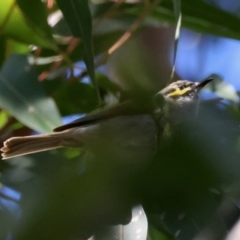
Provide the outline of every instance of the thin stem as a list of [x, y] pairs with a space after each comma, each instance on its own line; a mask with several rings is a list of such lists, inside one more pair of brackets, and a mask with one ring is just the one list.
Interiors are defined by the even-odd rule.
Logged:
[[128, 41], [130, 40], [133, 35], [133, 34], [139, 27], [152, 10], [159, 4], [160, 0], [156, 0], [151, 4], [146, 4], [146, 6], [139, 17], [130, 27], [113, 45], [109, 48], [106, 54], [105, 53], [96, 64], [96, 66], [99, 66], [105, 63], [109, 57], [111, 55], [116, 51]]

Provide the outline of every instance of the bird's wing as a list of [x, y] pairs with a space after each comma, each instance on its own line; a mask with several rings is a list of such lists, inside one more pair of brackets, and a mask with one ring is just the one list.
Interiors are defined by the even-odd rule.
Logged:
[[78, 119], [72, 122], [58, 127], [52, 130], [55, 132], [59, 132], [70, 128], [78, 127], [94, 123], [102, 120], [111, 118], [119, 116], [134, 115], [150, 113], [151, 110], [144, 104], [139, 104], [139, 102], [131, 101], [126, 101], [124, 102], [116, 105], [107, 109], [96, 112], [86, 116]]

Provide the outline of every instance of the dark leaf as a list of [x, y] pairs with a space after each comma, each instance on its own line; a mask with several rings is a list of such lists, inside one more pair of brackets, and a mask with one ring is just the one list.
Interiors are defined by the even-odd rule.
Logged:
[[68, 23], [69, 27], [72, 32], [73, 36], [80, 38], [81, 38], [82, 41], [84, 46], [84, 59], [88, 72], [93, 83], [94, 84], [96, 85], [94, 69], [94, 55], [93, 51], [92, 32], [92, 21], [90, 11], [87, 0], [72, 0], [68, 1], [62, 0], [57, 0], [59, 7], [63, 13], [65, 18]]
[[27, 22], [35, 32], [41, 36], [46, 39], [53, 48], [57, 48], [56, 47], [54, 43], [51, 30], [47, 22], [47, 13], [45, 8], [41, 0], [18, 0], [16, 1], [23, 15]]
[[[182, 27], [189, 28], [198, 32], [210, 34], [217, 35], [230, 38], [240, 39], [239, 27], [240, 23], [240, 19], [232, 14], [224, 11], [208, 4], [203, 1], [199, 0], [194, 1], [186, 0], [181, 1], [182, 21]], [[161, 22], [174, 23], [175, 25], [175, 17], [173, 8], [171, 0], [165, 0], [153, 11], [149, 17], [149, 20], [155, 20], [158, 22], [151, 23], [155, 25], [163, 23]], [[140, 14], [141, 8], [134, 7], [136, 8], [127, 11], [130, 13]]]
[[37, 79], [38, 75], [34, 68], [28, 64], [26, 56], [22, 55], [13, 55], [6, 61], [3, 67], [0, 72], [0, 107], [5, 109], [10, 112], [13, 116], [26, 125], [36, 130], [46, 132], [44, 131], [49, 131], [56, 126], [61, 125], [61, 120], [57, 109], [54, 102], [46, 96], [44, 90], [42, 86]]
[[67, 115], [83, 113], [89, 112], [95, 109], [98, 103], [94, 88], [88, 84], [83, 84], [75, 80], [76, 81], [67, 81], [56, 80], [52, 81], [45, 81], [44, 84], [45, 88], [51, 95], [55, 100], [58, 103], [59, 109], [62, 115]]

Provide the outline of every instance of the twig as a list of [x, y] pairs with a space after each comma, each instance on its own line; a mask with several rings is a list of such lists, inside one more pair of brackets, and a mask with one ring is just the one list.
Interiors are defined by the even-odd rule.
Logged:
[[101, 65], [106, 62], [110, 55], [111, 55], [128, 41], [129, 41], [133, 34], [139, 27], [152, 10], [159, 4], [160, 0], [156, 0], [151, 4], [147, 4], [147, 8], [146, 6], [143, 11], [139, 17], [130, 27], [108, 50], [107, 53], [102, 56], [96, 64], [96, 68], [97, 67]]
[[104, 14], [99, 20], [95, 22], [94, 26], [95, 28], [101, 24], [104, 20], [112, 15], [113, 15], [114, 11], [118, 9], [117, 8], [126, 0], [119, 0], [115, 2]]

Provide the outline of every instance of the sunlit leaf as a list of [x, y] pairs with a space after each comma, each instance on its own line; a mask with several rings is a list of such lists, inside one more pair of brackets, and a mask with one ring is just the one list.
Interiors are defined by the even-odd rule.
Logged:
[[0, 128], [4, 126], [4, 125], [7, 121], [8, 120], [8, 116], [9, 116], [7, 112], [2, 110], [0, 113]]
[[16, 2], [22, 13], [27, 22], [38, 35], [43, 37], [43, 39], [46, 39], [53, 48], [57, 48], [56, 47], [54, 43], [51, 30], [47, 22], [47, 14], [46, 9], [43, 4], [41, 0], [16, 0]]
[[236, 90], [233, 85], [232, 85], [228, 83], [223, 81], [219, 76], [215, 75], [213, 75], [214, 79], [214, 81], [213, 81], [205, 87], [205, 89], [210, 91], [214, 93], [218, 96], [236, 103], [239, 103], [239, 97]]
[[[25, 18], [22, 12], [14, 0], [1, 0], [0, 3], [0, 29], [2, 33], [3, 34], [7, 36], [28, 44], [34, 44], [38, 46], [49, 48], [53, 48], [53, 42], [49, 41], [50, 40], [46, 38], [45, 29], [40, 32], [35, 30], [37, 28], [41, 29], [41, 27], [36, 26], [36, 22], [30, 26], [29, 23]], [[38, 11], [37, 16], [39, 19], [43, 19], [45, 15], [41, 16], [43, 12], [39, 13]], [[31, 10], [31, 9], [36, 5], [32, 4], [27, 7]], [[28, 7], [31, 6], [31, 8]]]
[[13, 39], [9, 39], [7, 42], [7, 51], [8, 49], [7, 54], [9, 55], [14, 53], [21, 54], [25, 54], [29, 52], [29, 46], [27, 44], [12, 40]]

